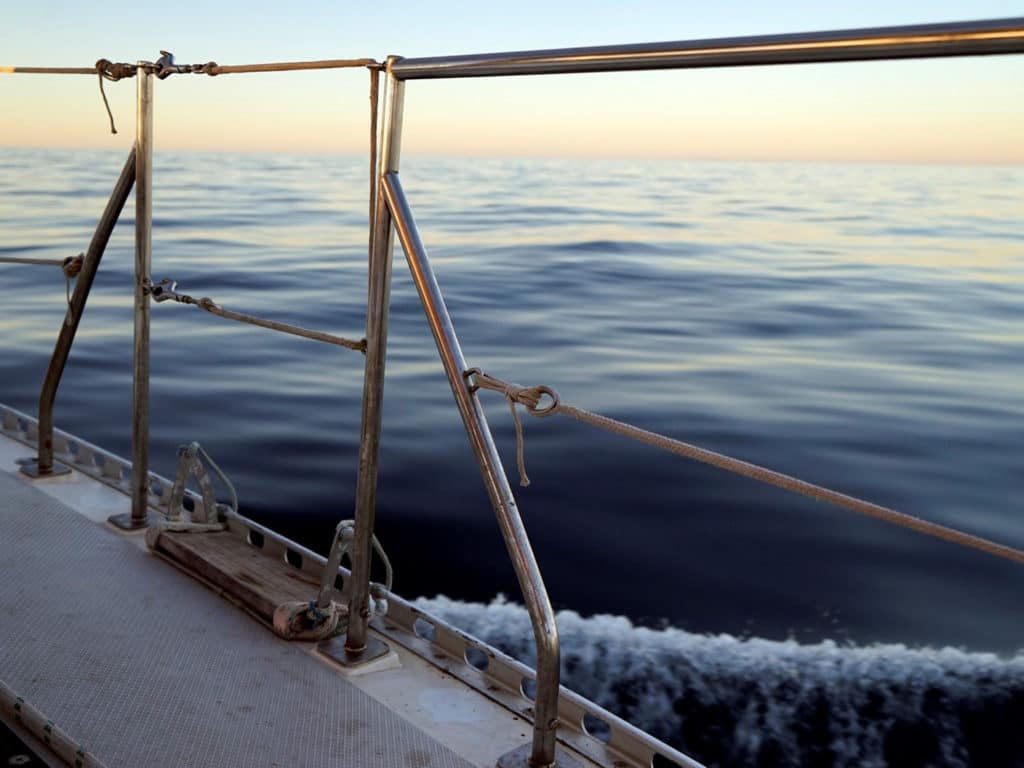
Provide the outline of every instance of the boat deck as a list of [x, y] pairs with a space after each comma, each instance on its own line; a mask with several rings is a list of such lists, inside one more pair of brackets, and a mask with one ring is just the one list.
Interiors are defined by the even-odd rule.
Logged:
[[[0, 437], [0, 567], [5, 585], [0, 595], [0, 679], [109, 767], [164, 766], [445, 766], [494, 765], [500, 754], [528, 741], [530, 726], [522, 721], [510, 728], [508, 712], [496, 720], [495, 705], [410, 653], [398, 648], [390, 669], [347, 678], [307, 643], [286, 642], [181, 572], [146, 551], [140, 535], [124, 536], [98, 521], [128, 504], [121, 494], [77, 475], [36, 487], [15, 472], [14, 456], [26, 454], [25, 448]], [[58, 498], [62, 496], [93, 511], [90, 519]]]

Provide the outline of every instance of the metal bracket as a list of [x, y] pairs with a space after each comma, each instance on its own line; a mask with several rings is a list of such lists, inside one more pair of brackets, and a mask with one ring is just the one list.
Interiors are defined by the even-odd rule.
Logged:
[[16, 461], [20, 466], [20, 472], [25, 475], [34, 479], [47, 479], [71, 474], [71, 469], [57, 462], [53, 462], [53, 465], [50, 471], [44, 473], [39, 471], [39, 462], [37, 457], [27, 457]]
[[532, 744], [525, 744], [501, 756], [496, 763], [496, 768], [584, 768], [584, 764], [557, 745], [555, 749], [555, 762], [543, 766], [535, 765], [530, 760], [532, 749]]
[[318, 651], [337, 663], [345, 667], [356, 667], [364, 665], [388, 654], [390, 650], [388, 645], [375, 637], [367, 636], [364, 648], [359, 651], [352, 651], [346, 648], [347, 633], [321, 641], [317, 646]]
[[198, 443], [194, 442], [189, 445], [179, 446], [177, 453], [179, 465], [168, 503], [167, 518], [173, 521], [180, 521], [184, 509], [183, 502], [189, 475], [194, 476], [199, 486], [203, 501], [202, 510], [197, 510], [190, 515], [193, 522], [208, 524], [219, 522], [220, 515], [211, 481], [204, 465], [199, 457], [200, 447]]
[[108, 517], [108, 522], [117, 528], [124, 531], [141, 531], [149, 526], [148, 519], [138, 522], [133, 520], [131, 513], [122, 513]]
[[156, 77], [162, 80], [175, 73], [177, 70], [173, 53], [164, 50], [160, 50], [161, 57], [154, 64]]
[[156, 302], [162, 302], [170, 300], [181, 302], [181, 298], [177, 291], [178, 286], [177, 282], [169, 278], [163, 278], [157, 284], [148, 283], [146, 287], [146, 292], [149, 293]]

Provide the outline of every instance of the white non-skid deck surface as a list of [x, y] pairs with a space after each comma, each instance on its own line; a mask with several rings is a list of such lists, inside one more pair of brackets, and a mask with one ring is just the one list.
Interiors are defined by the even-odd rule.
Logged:
[[0, 470], [0, 677], [111, 768], [151, 766], [279, 767], [468, 766], [466, 761], [368, 696], [308, 652], [308, 646], [287, 643], [174, 568], [11, 475]]

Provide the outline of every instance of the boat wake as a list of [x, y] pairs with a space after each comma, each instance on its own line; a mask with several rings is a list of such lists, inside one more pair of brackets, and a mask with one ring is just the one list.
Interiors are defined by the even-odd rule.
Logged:
[[[953, 649], [910, 648], [903, 645], [848, 646], [827, 640], [816, 644], [693, 634], [677, 629], [638, 628], [624, 617], [602, 615], [585, 618], [569, 610], [557, 614], [562, 647], [563, 684], [709, 766], [931, 766], [1024, 766], [1024, 652], [1008, 658]], [[533, 632], [525, 609], [499, 596], [489, 604], [461, 602], [441, 596], [417, 601], [418, 606], [533, 667]]]

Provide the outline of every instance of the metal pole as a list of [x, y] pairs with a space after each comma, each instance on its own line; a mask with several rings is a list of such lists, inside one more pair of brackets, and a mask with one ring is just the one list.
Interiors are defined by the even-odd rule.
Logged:
[[149, 488], [148, 455], [149, 421], [150, 329], [150, 302], [149, 287], [151, 270], [153, 109], [153, 74], [145, 68], [146, 62], [139, 62], [137, 77], [137, 119], [135, 200], [136, 204], [134, 312], [132, 452], [131, 496], [132, 502], [130, 515], [115, 515], [109, 519], [111, 523], [125, 529], [137, 529], [147, 526]]
[[[344, 649], [349, 656], [359, 655], [361, 661], [373, 655], [367, 645], [367, 629], [370, 616], [369, 589], [371, 542], [374, 526], [386, 351], [392, 266], [393, 232], [391, 213], [382, 200], [382, 192], [379, 187], [375, 216], [373, 246], [370, 254], [366, 337], [367, 341], [362, 408], [362, 419], [356, 499], [355, 532], [349, 599], [349, 617]], [[397, 57], [388, 57], [385, 87], [383, 124], [384, 128], [380, 164], [380, 175], [398, 170], [400, 156], [404, 93], [404, 84], [396, 79], [390, 70]]]
[[537, 684], [533, 744], [529, 764], [537, 767], [554, 765], [559, 685], [559, 638], [553, 610], [514, 497], [480, 402], [468, 386], [465, 375], [467, 368], [455, 330], [397, 174], [385, 173], [381, 182], [388, 208], [391, 212], [416, 286], [493, 507], [532, 622], [537, 646]]
[[68, 470], [55, 470], [53, 458], [53, 410], [58, 387], [96, 274], [110, 237], [134, 183], [136, 172], [136, 152], [133, 147], [122, 170], [93, 235], [72, 295], [65, 320], [62, 325], [40, 393], [38, 431], [38, 458], [34, 465], [22, 465], [22, 472], [34, 477], [44, 477], [64, 473]]
[[1003, 19], [920, 25], [697, 40], [404, 59], [394, 67], [394, 75], [401, 79], [443, 78], [714, 67], [1000, 54], [1024, 52], [1024, 18]]

